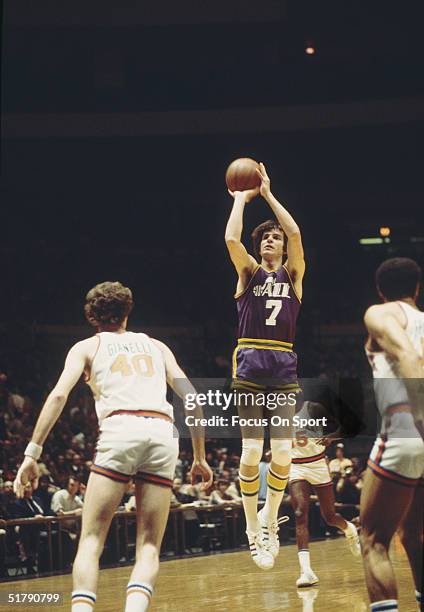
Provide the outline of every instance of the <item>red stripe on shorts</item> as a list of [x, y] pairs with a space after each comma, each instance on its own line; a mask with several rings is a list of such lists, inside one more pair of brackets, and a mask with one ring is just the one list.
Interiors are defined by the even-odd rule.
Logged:
[[152, 483], [172, 488], [173, 485], [173, 481], [169, 479], [156, 475], [141, 472], [136, 474], [135, 479], [137, 480], [141, 480]]

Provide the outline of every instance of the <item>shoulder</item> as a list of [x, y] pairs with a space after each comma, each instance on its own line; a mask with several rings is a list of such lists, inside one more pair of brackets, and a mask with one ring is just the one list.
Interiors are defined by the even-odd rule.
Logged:
[[153, 344], [155, 346], [162, 352], [171, 352], [168, 346], [163, 342], [153, 338], [149, 338], [150, 340]]
[[96, 335], [90, 337], [86, 339], [80, 341], [76, 343], [71, 347], [69, 351], [69, 355], [73, 355], [92, 356], [93, 351], [97, 349], [100, 343], [100, 337], [97, 333]]
[[406, 321], [406, 316], [401, 306], [396, 302], [389, 302], [382, 304], [371, 305], [366, 311], [364, 315], [364, 322], [368, 329], [373, 328], [377, 326], [382, 325], [387, 318], [395, 319], [402, 325], [404, 325]]

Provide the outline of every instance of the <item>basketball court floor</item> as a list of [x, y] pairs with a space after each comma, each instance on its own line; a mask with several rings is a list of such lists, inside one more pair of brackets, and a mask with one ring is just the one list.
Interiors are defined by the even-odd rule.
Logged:
[[[312, 566], [321, 580], [318, 586], [306, 589], [296, 589], [295, 582], [299, 575], [297, 549], [294, 545], [282, 546], [275, 567], [269, 572], [260, 571], [251, 561], [247, 552], [225, 553], [163, 562], [151, 608], [152, 612], [256, 612], [284, 610], [298, 612], [366, 612], [369, 608], [361, 560], [352, 557], [343, 538], [311, 543], [311, 554]], [[125, 589], [130, 572], [129, 566], [101, 570], [96, 607], [96, 612], [119, 612], [124, 609]], [[4, 583], [0, 584], [2, 592], [63, 592], [63, 604], [52, 606], [30, 606], [34, 610], [70, 611], [71, 575], [65, 575]], [[391, 551], [398, 582], [400, 611], [405, 612], [416, 612], [413, 583], [405, 553], [396, 537]], [[25, 609], [25, 606], [12, 605], [1, 609]]]

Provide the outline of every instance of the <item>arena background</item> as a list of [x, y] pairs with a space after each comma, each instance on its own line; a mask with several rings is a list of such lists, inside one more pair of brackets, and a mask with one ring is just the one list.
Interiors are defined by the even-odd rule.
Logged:
[[[250, 156], [266, 163], [276, 196], [286, 203], [301, 227], [307, 264], [297, 346], [301, 376], [370, 376], [363, 354], [363, 311], [376, 300], [373, 275], [377, 265], [388, 256], [413, 256], [422, 265], [424, 250], [423, 181], [424, 63], [419, 3], [276, 1], [159, 2], [152, 5], [90, 1], [31, 3], [5, 0], [2, 7], [2, 57], [1, 238], [0, 363], [3, 410], [9, 393], [17, 393], [28, 399], [24, 428], [10, 447], [3, 420], [1, 446], [4, 476], [11, 475], [38, 409], [60, 370], [68, 346], [90, 332], [82, 311], [85, 292], [101, 280], [119, 280], [133, 288], [136, 304], [130, 325], [168, 342], [191, 377], [228, 376], [235, 337], [236, 313], [232, 297], [236, 278], [222, 239], [231, 204], [224, 182], [225, 167], [235, 157]], [[245, 240], [255, 225], [270, 216], [265, 203], [258, 199], [247, 207]], [[380, 227], [390, 227], [388, 242], [361, 244], [363, 238], [380, 238]]]

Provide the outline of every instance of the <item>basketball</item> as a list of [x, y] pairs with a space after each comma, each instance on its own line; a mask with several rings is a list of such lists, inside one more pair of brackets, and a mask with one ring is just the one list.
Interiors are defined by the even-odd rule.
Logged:
[[240, 158], [235, 160], [228, 166], [225, 178], [227, 186], [230, 191], [241, 191], [253, 189], [261, 184], [261, 180], [256, 171], [259, 167], [259, 164], [254, 160], [250, 158]]

